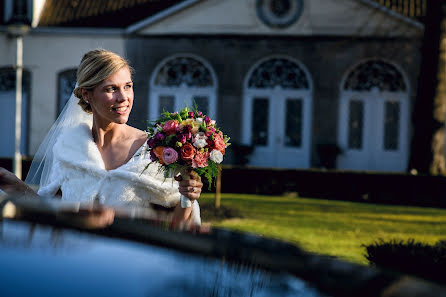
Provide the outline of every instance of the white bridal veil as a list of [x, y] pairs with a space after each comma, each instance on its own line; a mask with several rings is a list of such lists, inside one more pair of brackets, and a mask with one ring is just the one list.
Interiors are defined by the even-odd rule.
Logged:
[[53, 164], [53, 148], [59, 137], [64, 131], [67, 128], [73, 127], [84, 123], [92, 126], [92, 115], [84, 112], [78, 103], [79, 99], [72, 93], [70, 98], [57, 119], [42, 142], [34, 156], [31, 166], [25, 181], [27, 185], [45, 187], [50, 183], [50, 175]]

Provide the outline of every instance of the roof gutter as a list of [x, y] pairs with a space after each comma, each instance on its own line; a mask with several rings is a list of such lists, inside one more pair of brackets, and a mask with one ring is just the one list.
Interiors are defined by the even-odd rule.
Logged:
[[160, 12], [141, 21], [129, 26], [125, 29], [125, 33], [127, 34], [131, 34], [136, 32], [136, 31], [140, 30], [149, 25], [169, 16], [194, 4], [203, 0], [187, 0], [175, 5], [170, 7]]
[[86, 35], [111, 35], [109, 36], [125, 35], [124, 29], [109, 29], [93, 27], [37, 27], [31, 29], [31, 33], [38, 34], [45, 34], [50, 33], [55, 34]]

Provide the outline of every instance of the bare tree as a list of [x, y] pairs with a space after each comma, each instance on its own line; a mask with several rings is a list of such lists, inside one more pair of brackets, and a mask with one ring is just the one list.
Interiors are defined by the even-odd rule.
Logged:
[[414, 169], [423, 174], [438, 175], [446, 175], [445, 154], [445, 133], [446, 101], [446, 0], [427, 0], [425, 23], [425, 30], [422, 48], [422, 61], [418, 85], [418, 91], [412, 118], [414, 127], [409, 168]]

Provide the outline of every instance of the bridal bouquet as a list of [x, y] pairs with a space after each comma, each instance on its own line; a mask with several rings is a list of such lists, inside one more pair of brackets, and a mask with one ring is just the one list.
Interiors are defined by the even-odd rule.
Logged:
[[[150, 151], [151, 161], [160, 163], [160, 169], [164, 171], [164, 177], [171, 177], [181, 174], [183, 179], [188, 179], [189, 175], [185, 172], [189, 170], [193, 170], [200, 176], [204, 175], [207, 178], [210, 188], [218, 173], [218, 164], [222, 162], [225, 153], [225, 149], [230, 145], [229, 138], [225, 135], [216, 127], [216, 123], [210, 117], [195, 109], [191, 111], [187, 106], [178, 112], [171, 113], [167, 112], [163, 112], [160, 119], [157, 120], [154, 125], [148, 127], [148, 139], [147, 143]], [[182, 207], [191, 207], [191, 201], [182, 195], [181, 200]]]

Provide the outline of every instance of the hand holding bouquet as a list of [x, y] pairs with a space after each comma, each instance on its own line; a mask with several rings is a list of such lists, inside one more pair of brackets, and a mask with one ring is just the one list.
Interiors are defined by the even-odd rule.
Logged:
[[[216, 177], [218, 173], [218, 164], [222, 162], [225, 153], [225, 149], [230, 145], [229, 138], [225, 135], [216, 127], [215, 122], [208, 116], [197, 110], [190, 110], [187, 106], [183, 109], [175, 113], [164, 112], [154, 125], [148, 128], [148, 145], [152, 162], [160, 163], [160, 169], [164, 171], [165, 177], [171, 177], [181, 174], [183, 179], [188, 179], [189, 175], [185, 173], [189, 170], [193, 170], [200, 176], [204, 175], [208, 180], [210, 188], [213, 181]], [[192, 204], [190, 200], [182, 195], [181, 198], [181, 205], [183, 208], [190, 207]]]

